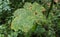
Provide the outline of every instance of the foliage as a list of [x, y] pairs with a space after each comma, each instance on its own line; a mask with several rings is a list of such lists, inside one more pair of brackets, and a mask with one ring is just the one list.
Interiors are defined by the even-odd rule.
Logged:
[[[0, 0], [0, 37], [59, 37], [60, 35], [59, 36], [60, 32], [60, 8], [59, 4], [60, 6], [60, 1], [58, 0]], [[56, 1], [57, 1], [57, 2], [56, 3]]]

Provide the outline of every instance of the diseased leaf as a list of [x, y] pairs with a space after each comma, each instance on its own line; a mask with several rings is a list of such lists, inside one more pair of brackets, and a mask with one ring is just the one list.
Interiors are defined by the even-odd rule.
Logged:
[[[23, 31], [23, 32], [27, 32], [35, 25], [33, 23], [36, 21], [40, 20], [38, 19], [43, 20], [44, 19], [45, 21], [44, 17], [45, 18], [43, 14], [42, 15], [42, 11], [43, 7], [39, 5], [39, 4], [35, 2], [35, 3], [32, 4], [30, 3], [27, 4], [27, 2], [24, 6], [24, 8], [16, 10], [14, 13], [15, 18], [12, 22], [11, 27], [11, 29], [15, 29], [13, 30], [18, 31], [19, 29]], [[32, 8], [33, 9], [29, 9], [31, 4]]]

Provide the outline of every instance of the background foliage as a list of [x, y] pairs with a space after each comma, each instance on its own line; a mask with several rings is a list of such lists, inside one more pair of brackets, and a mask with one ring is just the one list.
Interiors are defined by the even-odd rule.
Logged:
[[60, 0], [0, 0], [0, 37], [59, 37], [60, 35]]

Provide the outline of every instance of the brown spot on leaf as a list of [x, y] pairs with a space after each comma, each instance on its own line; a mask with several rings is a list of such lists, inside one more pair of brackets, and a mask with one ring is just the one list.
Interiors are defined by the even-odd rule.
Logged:
[[29, 9], [31, 10], [32, 8], [31, 4]]
[[35, 10], [34, 14], [37, 15], [37, 12]]

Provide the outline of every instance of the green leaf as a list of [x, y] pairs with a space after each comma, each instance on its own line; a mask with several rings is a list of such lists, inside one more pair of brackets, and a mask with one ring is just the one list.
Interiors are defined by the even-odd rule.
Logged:
[[42, 9], [44, 8], [40, 8], [43, 6], [39, 6], [38, 3], [34, 3], [33, 5], [32, 3], [32, 10], [28, 9], [30, 4], [27, 6], [26, 5], [28, 4], [25, 4], [25, 6], [26, 8], [19, 9], [14, 12], [15, 19], [13, 20], [11, 25], [11, 29], [15, 29], [13, 30], [18, 31], [19, 29], [23, 31], [23, 32], [27, 32], [35, 25], [33, 23], [39, 20], [40, 18], [40, 20], [44, 19], [45, 21], [44, 17], [45, 18], [43, 14], [42, 13]]

